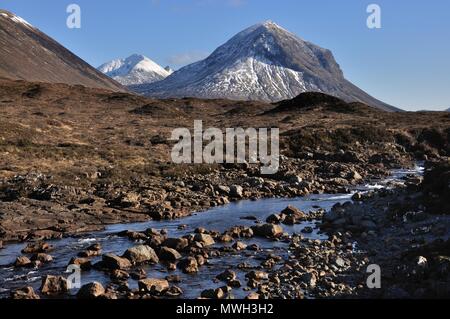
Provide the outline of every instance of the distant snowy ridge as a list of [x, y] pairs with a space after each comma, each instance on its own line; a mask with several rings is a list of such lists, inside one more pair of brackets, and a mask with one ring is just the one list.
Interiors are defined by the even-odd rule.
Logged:
[[170, 75], [173, 71], [165, 69], [150, 59], [142, 55], [135, 54], [125, 59], [119, 59], [113, 60], [102, 65], [98, 69], [98, 70], [122, 84], [128, 86], [133, 85], [153, 83], [164, 79]]

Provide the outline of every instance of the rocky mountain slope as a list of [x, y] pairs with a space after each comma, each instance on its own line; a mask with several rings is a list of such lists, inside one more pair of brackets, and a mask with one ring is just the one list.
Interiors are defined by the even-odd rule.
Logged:
[[125, 88], [118, 83], [101, 73], [51, 38], [21, 18], [5, 10], [0, 10], [0, 77], [16, 80], [20, 80], [35, 81], [53, 83], [64, 83], [74, 85], [78, 84], [88, 87], [106, 89], [116, 91], [125, 91]]
[[135, 54], [127, 58], [114, 60], [101, 65], [98, 70], [122, 84], [127, 86], [130, 85], [145, 84], [157, 82], [162, 80], [169, 76], [173, 72], [169, 67], [163, 68], [152, 60], [142, 55]]
[[255, 100], [273, 102], [292, 98], [304, 92], [314, 91], [326, 93], [340, 98], [348, 102], [361, 102], [385, 110], [392, 111], [396, 109], [372, 97], [345, 79], [342, 71], [330, 51], [303, 40], [271, 21], [255, 25], [241, 32], [216, 50], [206, 59], [184, 67], [163, 81], [154, 84], [133, 86], [132, 89], [147, 96], [163, 98], [174, 97], [223, 98], [238, 100]]

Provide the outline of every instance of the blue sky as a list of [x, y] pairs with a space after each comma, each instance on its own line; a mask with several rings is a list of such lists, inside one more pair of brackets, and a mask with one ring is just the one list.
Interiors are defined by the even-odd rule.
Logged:
[[[372, 0], [368, 1], [360, 0], [207, 0], [134, 0], [130, 1], [92, 0], [1, 0], [0, 7], [14, 12], [57, 40], [85, 60], [96, 67], [112, 58], [125, 57], [133, 53], [140, 53], [146, 55], [163, 66], [169, 65], [176, 68], [204, 57], [239, 31], [261, 21], [272, 20], [290, 31], [311, 42], [332, 50], [348, 79], [372, 95], [390, 104], [409, 110], [450, 108], [450, 0]], [[81, 6], [82, 13], [82, 29], [68, 29], [66, 25], [66, 7], [73, 2]], [[382, 28], [374, 30], [366, 27], [366, 7], [372, 3], [380, 4], [382, 11]]]

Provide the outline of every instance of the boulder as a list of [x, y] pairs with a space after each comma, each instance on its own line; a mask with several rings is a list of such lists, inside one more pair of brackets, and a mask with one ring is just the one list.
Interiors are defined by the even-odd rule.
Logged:
[[177, 297], [182, 295], [183, 294], [183, 290], [180, 288], [176, 286], [172, 286], [165, 292], [165, 296], [170, 297]]
[[222, 185], [218, 185], [220, 186], [217, 186], [217, 190], [222, 194], [229, 195], [230, 193], [230, 187]]
[[168, 247], [162, 247], [159, 252], [159, 258], [164, 261], [174, 262], [178, 260], [182, 257], [180, 253], [176, 250]]
[[165, 240], [164, 240], [162, 244], [162, 246], [165, 246], [174, 249], [178, 251], [183, 251], [189, 244], [189, 243], [188, 239], [184, 238], [169, 238]]
[[197, 259], [193, 257], [187, 257], [179, 262], [177, 266], [185, 273], [191, 274], [192, 273], [197, 273], [199, 269]]
[[307, 215], [299, 209], [291, 205], [290, 205], [284, 209], [281, 213], [287, 216], [291, 216], [295, 217], [295, 219], [303, 220], [308, 217], [307, 216]]
[[237, 251], [241, 251], [246, 249], [247, 247], [247, 245], [245, 243], [238, 241], [232, 245], [232, 248], [236, 249]]
[[153, 248], [150, 247], [145, 245], [139, 245], [126, 250], [126, 251], [122, 257], [123, 257], [129, 260], [132, 264], [137, 265], [135, 264], [150, 263], [157, 264], [159, 261], [159, 259]]
[[69, 265], [75, 265], [79, 266], [81, 270], [87, 271], [91, 269], [92, 268], [92, 264], [90, 259], [86, 258], [75, 258], [75, 257], [70, 260]]
[[265, 224], [261, 225], [257, 225], [252, 227], [252, 229], [255, 235], [258, 236], [273, 238], [281, 236], [283, 233], [283, 229], [280, 225], [268, 224]]
[[246, 273], [246, 278], [257, 281], [263, 280], [267, 280], [269, 277], [267, 273], [262, 271], [252, 271], [247, 274]]
[[[110, 276], [110, 278], [114, 281], [118, 281], [120, 282], [125, 281], [129, 279], [130, 275], [129, 273], [123, 270], [115, 269], [117, 270], [113, 270]], [[139, 278], [142, 279], [144, 278]]]
[[234, 271], [230, 270], [226, 270], [220, 274], [216, 277], [217, 279], [222, 281], [224, 282], [228, 282], [236, 279], [237, 277], [236, 273]]
[[242, 186], [236, 185], [232, 185], [230, 188], [230, 196], [236, 198], [242, 198], [243, 196], [243, 190]]
[[35, 299], [40, 299], [39, 295], [37, 295], [32, 287], [25, 287], [16, 290], [12, 292], [11, 293], [10, 295], [11, 299], [21, 300], [30, 299], [28, 300]]
[[203, 298], [212, 299], [223, 299], [225, 296], [224, 291], [220, 288], [216, 288], [218, 289], [209, 289], [205, 290], [201, 293], [201, 297]]
[[200, 233], [202, 234], [196, 234], [194, 237], [194, 241], [202, 243], [205, 246], [210, 246], [215, 244], [215, 242], [212, 236], [209, 236], [211, 235]]
[[14, 266], [19, 268], [22, 267], [30, 267], [32, 266], [32, 262], [28, 257], [24, 256], [19, 256], [21, 257], [17, 257], [16, 262], [15, 260]]
[[61, 294], [68, 292], [68, 283], [65, 277], [59, 276], [46, 275], [42, 280], [41, 288], [40, 289], [41, 293], [46, 295]]
[[93, 299], [97, 298], [101, 296], [105, 293], [105, 289], [104, 288], [100, 283], [96, 282], [92, 282], [81, 287], [81, 288], [77, 294], [77, 298], [82, 299]]
[[108, 269], [114, 270], [115, 269], [128, 269], [132, 267], [131, 263], [128, 259], [117, 256], [113, 254], [106, 254], [102, 256], [102, 266]]
[[169, 289], [169, 283], [167, 280], [163, 279], [147, 278], [149, 279], [145, 279], [138, 281], [139, 290], [148, 293], [155, 293], [160, 294]]

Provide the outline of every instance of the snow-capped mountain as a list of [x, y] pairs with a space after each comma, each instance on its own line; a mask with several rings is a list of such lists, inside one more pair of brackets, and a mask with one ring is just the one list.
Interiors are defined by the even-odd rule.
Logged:
[[150, 59], [142, 55], [135, 54], [125, 59], [121, 59], [113, 60], [100, 66], [98, 70], [122, 84], [127, 86], [131, 85], [152, 83], [163, 80], [170, 75], [173, 71], [165, 69]]
[[165, 80], [153, 84], [132, 86], [131, 89], [149, 96], [162, 98], [177, 97], [222, 98], [238, 100], [257, 100], [273, 102], [292, 98], [304, 92], [311, 91], [317, 91], [333, 95], [347, 101], [358, 101], [384, 109], [394, 110], [390, 106], [370, 96], [346, 80], [339, 66], [330, 51], [303, 40], [297, 36], [272, 22], [268, 21], [251, 27], [239, 33], [226, 43], [214, 51], [208, 58], [185, 67], [175, 72]]

